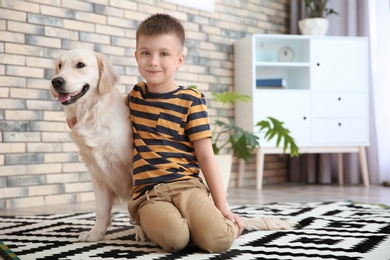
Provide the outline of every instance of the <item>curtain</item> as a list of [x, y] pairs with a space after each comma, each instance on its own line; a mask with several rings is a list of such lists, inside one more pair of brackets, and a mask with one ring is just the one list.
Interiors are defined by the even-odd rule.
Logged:
[[[388, 99], [386, 103], [385, 97], [389, 98], [389, 86], [380, 86], [386, 81], [389, 85], [390, 79], [380, 81], [375, 79], [380, 76], [389, 76], [388, 66], [383, 63], [382, 72], [378, 74], [377, 70], [373, 70], [377, 61], [374, 58], [373, 49], [380, 47], [373, 44], [373, 40], [376, 39], [390, 22], [390, 18], [386, 21], [378, 24], [386, 24], [380, 29], [375, 27], [378, 16], [377, 11], [388, 12], [383, 15], [389, 17], [389, 1], [377, 0], [328, 0], [328, 7], [337, 11], [339, 15], [331, 15], [328, 17], [329, 21], [329, 29], [326, 35], [335, 36], [364, 36], [369, 37], [370, 47], [370, 84], [369, 88], [370, 120], [370, 145], [366, 150], [370, 180], [371, 183], [376, 183], [390, 179], [389, 167], [390, 169], [390, 144], [387, 132], [390, 131], [390, 117], [385, 115], [386, 111], [390, 111]], [[290, 169], [292, 181], [297, 180], [297, 172], [304, 171], [304, 181], [313, 182], [329, 183], [333, 179], [337, 177], [336, 155], [332, 154], [323, 154], [319, 155], [305, 155], [300, 159], [292, 159]], [[361, 183], [359, 160], [357, 154], [343, 154], [344, 174], [344, 179], [345, 183], [354, 184]], [[290, 20], [290, 34], [299, 34], [299, 30], [297, 25], [299, 20], [305, 17], [305, 11], [303, 0], [291, 0]], [[387, 51], [382, 44], [382, 50]], [[382, 104], [388, 107], [381, 107]], [[383, 93], [386, 89], [388, 93]], [[389, 56], [386, 63], [390, 60]], [[387, 73], [383, 71], [388, 69]]]

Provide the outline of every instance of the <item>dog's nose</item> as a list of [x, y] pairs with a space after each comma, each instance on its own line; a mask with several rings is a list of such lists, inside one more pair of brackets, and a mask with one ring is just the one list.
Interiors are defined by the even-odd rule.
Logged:
[[65, 82], [65, 80], [61, 77], [55, 77], [57, 78], [53, 78], [51, 82], [53, 87], [56, 88], [58, 88], [62, 86]]

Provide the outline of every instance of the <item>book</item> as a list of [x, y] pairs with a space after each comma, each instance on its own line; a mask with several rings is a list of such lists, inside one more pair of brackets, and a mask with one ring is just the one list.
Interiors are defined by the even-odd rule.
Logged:
[[266, 79], [256, 79], [256, 87], [279, 87], [283, 88], [286, 87], [286, 83], [285, 79], [281, 78], [268, 78]]

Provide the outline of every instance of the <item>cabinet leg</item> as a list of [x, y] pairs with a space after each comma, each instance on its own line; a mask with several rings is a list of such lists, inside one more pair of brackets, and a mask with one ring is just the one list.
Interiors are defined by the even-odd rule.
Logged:
[[264, 159], [264, 151], [260, 148], [257, 149], [256, 160], [256, 189], [261, 190], [262, 188], [263, 177]]
[[240, 187], [241, 187], [243, 183], [243, 179], [245, 167], [245, 160], [241, 158], [240, 158], [238, 162], [238, 176], [237, 185], [235, 186]]
[[364, 185], [364, 186], [368, 187], [369, 186], [369, 182], [368, 169], [366, 155], [365, 148], [364, 146], [360, 146], [359, 149], [359, 158], [361, 170], [362, 177]]
[[339, 185], [343, 185], [344, 181], [343, 183], [343, 154], [341, 153], [337, 153], [337, 161], [338, 177], [338, 181]]

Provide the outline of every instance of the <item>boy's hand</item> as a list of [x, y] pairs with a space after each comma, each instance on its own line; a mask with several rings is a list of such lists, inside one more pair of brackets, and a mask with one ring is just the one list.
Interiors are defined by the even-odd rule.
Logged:
[[238, 229], [238, 236], [240, 236], [244, 228], [244, 225], [240, 217], [237, 215], [233, 213], [228, 209], [222, 209], [221, 212], [225, 218], [229, 219], [230, 220], [237, 225]]
[[70, 118], [67, 117], [66, 120], [67, 124], [70, 129], [77, 123], [77, 119], [76, 117]]

